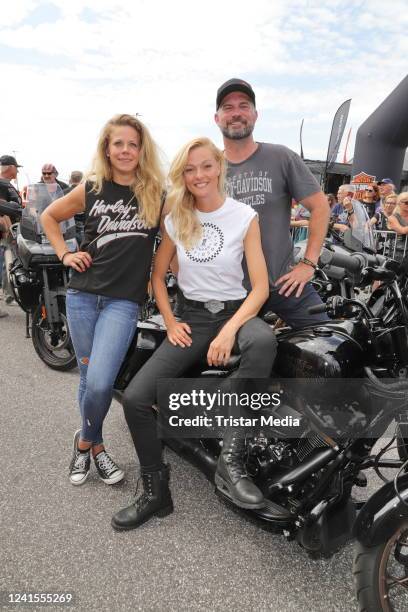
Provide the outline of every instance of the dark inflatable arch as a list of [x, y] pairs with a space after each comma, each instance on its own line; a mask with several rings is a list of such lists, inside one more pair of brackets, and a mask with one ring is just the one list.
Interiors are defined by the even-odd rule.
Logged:
[[360, 127], [357, 133], [352, 170], [352, 177], [362, 172], [375, 176], [376, 181], [386, 177], [392, 179], [398, 192], [400, 184], [405, 152], [408, 145], [408, 75], [402, 81]]

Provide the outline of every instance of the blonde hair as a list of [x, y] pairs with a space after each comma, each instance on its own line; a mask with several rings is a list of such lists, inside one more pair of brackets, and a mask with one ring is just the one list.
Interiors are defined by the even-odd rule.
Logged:
[[[393, 215], [397, 214], [401, 214], [401, 212], [400, 203], [402, 199], [407, 199], [408, 201], [408, 192], [406, 191], [402, 192], [397, 196], [397, 201], [396, 206], [393, 212]], [[393, 195], [395, 196], [396, 194], [389, 194], [389, 196], [387, 196], [387, 198]]]
[[390, 203], [387, 201], [391, 200], [394, 200], [395, 205], [396, 204], [397, 198], [397, 194], [390, 194], [384, 198], [384, 205]]
[[103, 181], [110, 181], [113, 177], [112, 167], [107, 152], [109, 142], [113, 128], [120, 126], [129, 126], [136, 130], [140, 139], [140, 150], [139, 161], [136, 169], [134, 182], [130, 186], [139, 204], [139, 217], [151, 228], [158, 224], [160, 216], [162, 199], [164, 191], [164, 178], [157, 147], [145, 125], [135, 116], [127, 114], [117, 114], [108, 121], [101, 131], [91, 169], [87, 177], [93, 184], [92, 190], [98, 194], [102, 191]]
[[169, 173], [170, 187], [167, 199], [168, 206], [171, 210], [171, 218], [174, 226], [176, 239], [183, 245], [185, 249], [191, 249], [200, 239], [202, 235], [202, 227], [195, 210], [195, 199], [186, 186], [184, 176], [184, 172], [187, 165], [188, 157], [189, 153], [194, 149], [201, 147], [208, 147], [220, 167], [220, 174], [218, 178], [218, 189], [221, 196], [225, 197], [225, 179], [226, 167], [223, 152], [215, 146], [211, 140], [205, 137], [199, 137], [190, 141], [182, 147], [176, 156], [171, 165]]

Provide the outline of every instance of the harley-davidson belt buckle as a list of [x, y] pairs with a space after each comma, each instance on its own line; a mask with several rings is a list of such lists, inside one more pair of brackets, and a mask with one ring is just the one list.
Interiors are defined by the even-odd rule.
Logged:
[[205, 308], [210, 312], [213, 314], [216, 314], [224, 309], [224, 303], [220, 301], [214, 299], [208, 301], [204, 303]]

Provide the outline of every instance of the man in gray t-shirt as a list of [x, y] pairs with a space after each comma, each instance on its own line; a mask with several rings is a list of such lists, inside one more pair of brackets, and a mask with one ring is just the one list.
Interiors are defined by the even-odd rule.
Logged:
[[[314, 322], [328, 320], [325, 314], [309, 315], [308, 308], [319, 303], [320, 299], [310, 284], [326, 233], [330, 212], [329, 205], [316, 180], [299, 156], [285, 146], [255, 142], [252, 134], [258, 114], [255, 107], [255, 94], [250, 84], [240, 79], [230, 79], [219, 88], [217, 94], [215, 120], [223, 135], [226, 157], [228, 161], [227, 181], [228, 191], [231, 196], [252, 206], [259, 216], [263, 248], [269, 271], [271, 294], [265, 308], [276, 313], [289, 325], [298, 328]], [[290, 235], [291, 198], [299, 202], [310, 211], [309, 237], [305, 255], [302, 261], [293, 267], [293, 247]]]
[[[218, 88], [215, 120], [223, 134], [226, 158], [228, 162], [227, 181], [229, 195], [251, 206], [259, 215], [262, 243], [270, 279], [270, 296], [264, 308], [276, 312], [287, 324], [298, 328], [308, 324], [328, 320], [325, 314], [310, 315], [307, 308], [322, 302], [310, 283], [326, 233], [329, 219], [329, 205], [317, 182], [298, 155], [284, 146], [255, 142], [252, 135], [257, 116], [255, 105], [255, 94], [248, 83], [240, 79], [231, 79]], [[246, 507], [243, 502], [248, 492], [248, 500], [263, 495], [248, 478], [244, 464], [245, 432], [235, 429], [226, 432], [217, 466], [215, 481], [218, 488], [238, 505]], [[304, 258], [293, 268], [293, 247], [290, 235], [291, 198], [301, 202], [310, 212], [309, 237]], [[254, 344], [261, 352], [266, 323], [257, 317], [246, 323], [240, 330], [239, 341], [247, 345]], [[269, 501], [267, 511], [270, 519], [287, 519], [287, 510], [275, 504], [272, 508]]]

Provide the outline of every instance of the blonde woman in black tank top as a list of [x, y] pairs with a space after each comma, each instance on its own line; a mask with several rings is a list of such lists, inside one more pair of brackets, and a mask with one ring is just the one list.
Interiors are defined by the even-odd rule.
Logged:
[[[102, 433], [103, 422], [111, 404], [113, 385], [122, 362], [136, 329], [139, 307], [145, 296], [150, 271], [154, 239], [158, 229], [164, 183], [155, 145], [147, 129], [134, 115], [116, 115], [103, 127], [88, 181], [76, 187], [68, 194], [51, 204], [42, 215], [43, 226], [60, 260], [73, 271], [67, 294], [67, 318], [80, 372], [80, 382], [78, 396], [82, 427], [74, 434], [73, 451], [69, 472], [70, 484], [82, 485], [88, 477], [92, 453], [99, 476], [105, 484], [114, 484], [123, 479], [124, 473], [105, 450]], [[83, 241], [78, 252], [69, 252], [59, 229], [59, 222], [84, 212], [86, 216]]]

